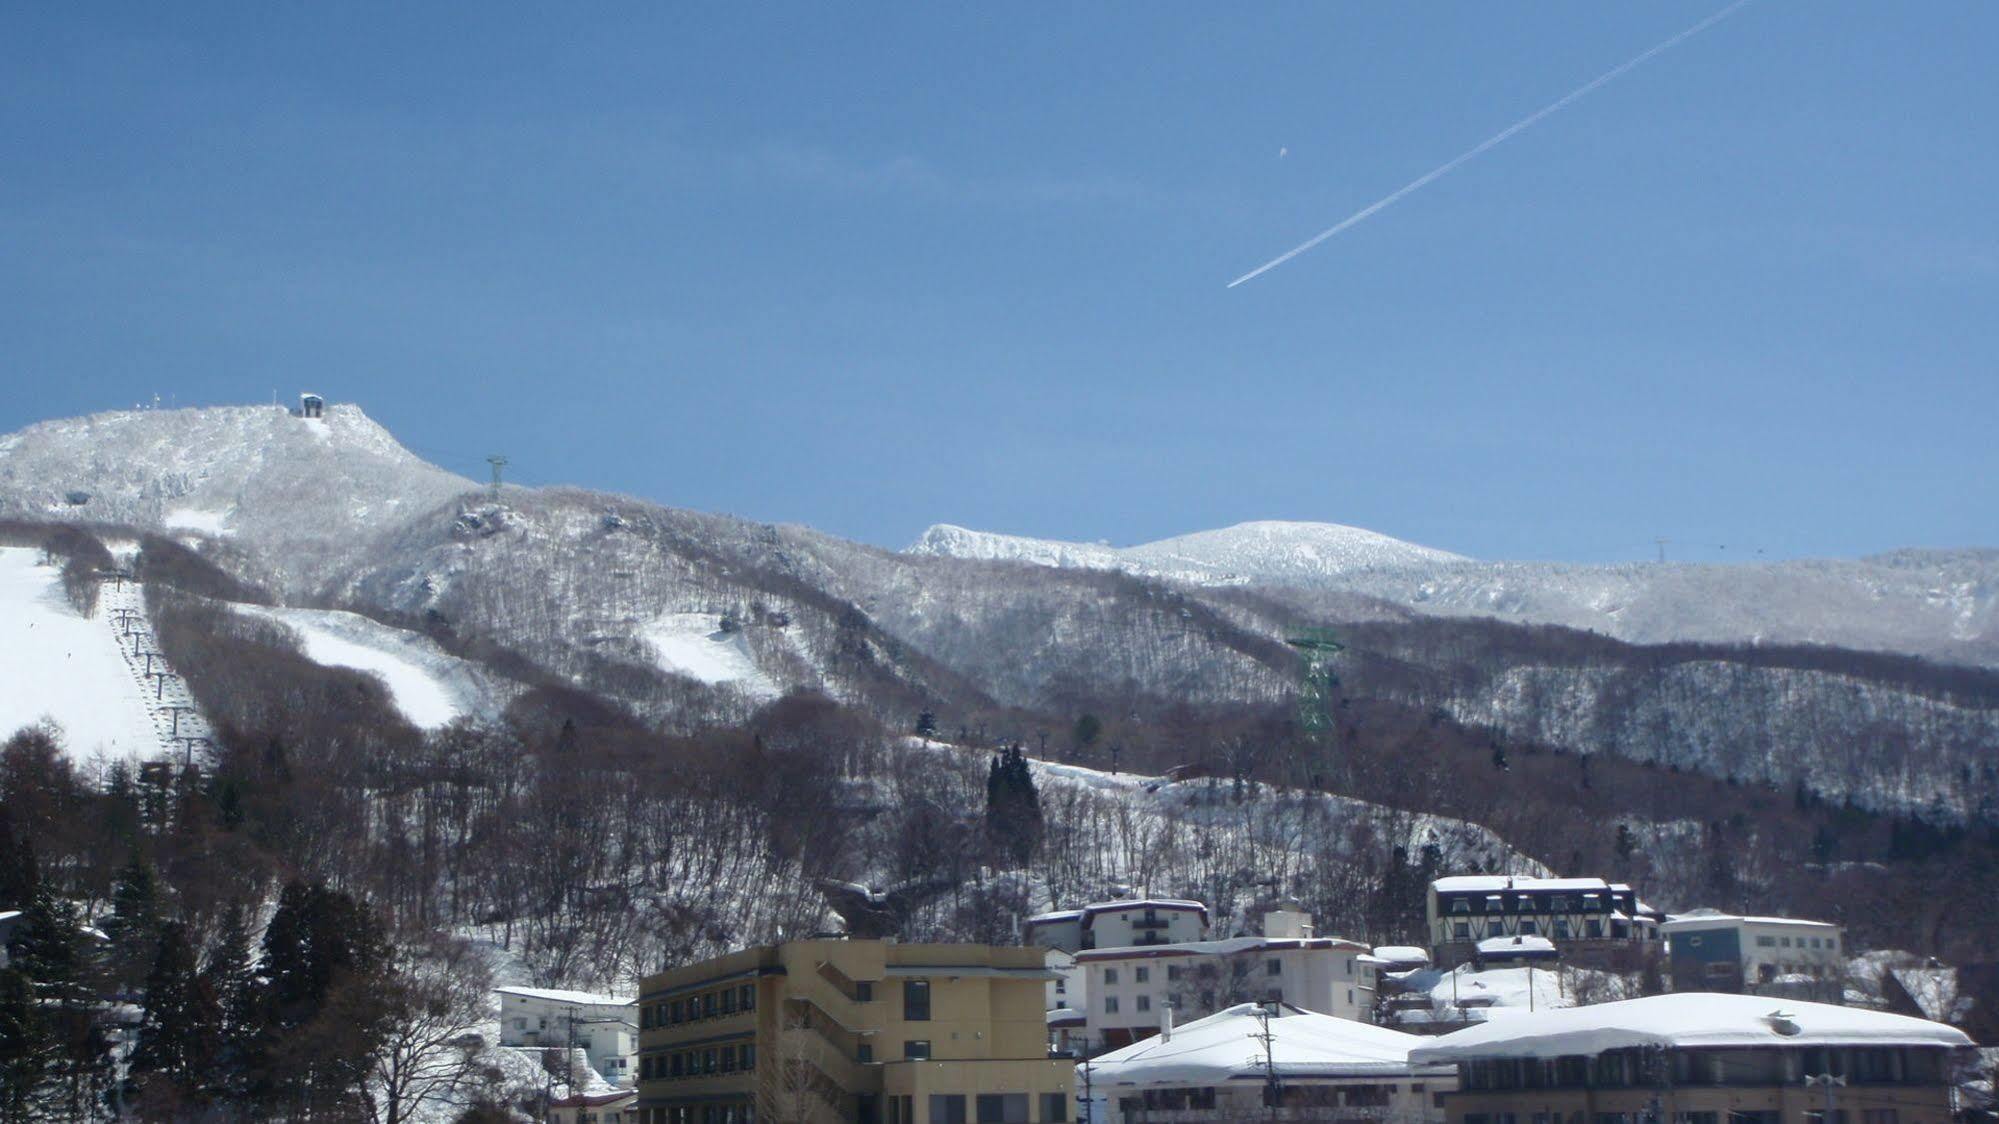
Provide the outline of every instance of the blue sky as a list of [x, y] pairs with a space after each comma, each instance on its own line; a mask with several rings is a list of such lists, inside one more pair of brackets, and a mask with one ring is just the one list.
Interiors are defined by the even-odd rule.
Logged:
[[1643, 559], [1662, 535], [1676, 558], [1858, 554], [1903, 545], [1999, 545], [1999, 67], [1999, 5], [1757, 2], [1317, 250], [1232, 291], [1226, 282], [1714, 10], [1719, 4], [1174, 5], [670, 6], [144, 5], [0, 4], [0, 429], [162, 397], [184, 405], [267, 400], [309, 389], [362, 405], [420, 453], [470, 475], [497, 449], [526, 483], [571, 482], [900, 546], [935, 520], [1027, 534], [1129, 543], [1258, 517], [1341, 521], [1484, 557]]

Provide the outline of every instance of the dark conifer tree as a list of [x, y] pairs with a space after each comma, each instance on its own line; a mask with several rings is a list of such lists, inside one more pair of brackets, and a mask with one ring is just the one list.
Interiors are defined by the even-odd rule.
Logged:
[[1020, 746], [1016, 745], [1004, 750], [992, 760], [988, 775], [986, 816], [988, 836], [995, 848], [1016, 865], [1024, 865], [1039, 846], [1043, 830], [1043, 819], [1037, 793], [1027, 761]]
[[162, 926], [156, 954], [146, 979], [144, 1013], [129, 1066], [129, 1083], [141, 1098], [182, 1108], [205, 1099], [210, 1081], [215, 1077], [214, 1057], [223, 1028], [219, 1003], [207, 980], [197, 971], [196, 958], [183, 926], [171, 923]]
[[113, 984], [122, 989], [135, 988], [144, 978], [157, 954], [162, 925], [157, 877], [151, 864], [135, 852], [128, 864], [118, 872], [113, 888], [111, 916], [105, 919], [102, 927], [110, 940], [110, 973]]
[[0, 1120], [10, 1124], [35, 1120], [38, 1096], [55, 1062], [52, 1036], [40, 1016], [33, 984], [24, 973], [10, 967], [0, 968]]
[[224, 1096], [241, 1096], [249, 1088], [249, 1072], [258, 1024], [256, 978], [252, 955], [252, 941], [247, 911], [239, 904], [233, 904], [225, 911], [215, 943], [202, 974], [204, 985], [216, 1001], [219, 1021], [211, 1085]]

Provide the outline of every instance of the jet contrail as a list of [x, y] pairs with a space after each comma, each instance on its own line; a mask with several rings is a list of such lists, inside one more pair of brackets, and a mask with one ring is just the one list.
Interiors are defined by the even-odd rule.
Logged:
[[1747, 4], [1750, 0], [1736, 0], [1725, 8], [1634, 57], [1494, 135], [1472, 148], [1288, 251], [1228, 283], [1227, 288], [1234, 288], [1292, 259], [1361, 222], [1608, 83], [1720, 22]]

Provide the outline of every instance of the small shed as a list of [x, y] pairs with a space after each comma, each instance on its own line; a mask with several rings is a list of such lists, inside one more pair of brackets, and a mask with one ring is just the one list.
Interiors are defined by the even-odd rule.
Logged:
[[323, 418], [324, 401], [321, 396], [313, 393], [301, 393], [299, 417], [310, 419]]
[[1534, 935], [1488, 938], [1477, 943], [1475, 958], [1479, 968], [1551, 962], [1559, 959], [1559, 953], [1554, 943], [1548, 938]]

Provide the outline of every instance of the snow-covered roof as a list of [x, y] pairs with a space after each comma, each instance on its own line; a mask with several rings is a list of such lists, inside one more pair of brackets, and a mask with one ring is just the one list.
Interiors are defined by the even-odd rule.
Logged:
[[1494, 956], [1536, 953], [1552, 953], [1556, 951], [1556, 945], [1548, 938], [1533, 935], [1488, 937], [1477, 942], [1476, 949], [1481, 956]]
[[1737, 927], [1745, 924], [1805, 927], [1823, 930], [1834, 930], [1839, 927], [1834, 923], [1769, 916], [1734, 915], [1702, 912], [1693, 914], [1673, 916], [1659, 926], [1661, 932], [1667, 933]]
[[1081, 913], [1086, 923], [1098, 914], [1138, 909], [1161, 909], [1198, 912], [1204, 919], [1208, 916], [1207, 906], [1203, 902], [1181, 899], [1142, 898], [1140, 899], [1118, 900], [1094, 903], [1085, 906]]
[[1428, 963], [1431, 959], [1429, 952], [1423, 948], [1415, 946], [1378, 946], [1373, 951], [1374, 956], [1388, 963], [1413, 963], [1417, 962]]
[[23, 912], [19, 910], [8, 910], [6, 911], [0, 911], [0, 922], [8, 921], [20, 916]]
[[1211, 955], [1225, 956], [1261, 950], [1317, 949], [1366, 952], [1368, 946], [1341, 938], [1326, 937], [1298, 938], [1246, 936], [1227, 939], [1112, 947], [1087, 950], [1076, 953], [1077, 962]]
[[569, 990], [547, 989], [508, 985], [494, 988], [496, 993], [527, 999], [534, 999], [563, 1004], [609, 1006], [619, 1006], [636, 1005], [636, 999]]
[[1049, 1026], [1080, 1026], [1086, 1023], [1087, 1017], [1085, 1013], [1065, 1006], [1051, 1009], [1046, 1012], [1046, 1021]]
[[1083, 914], [1082, 910], [1063, 910], [1042, 913], [1026, 918], [1023, 924], [1030, 925], [1068, 922], [1080, 920]]
[[[1154, 1036], [1099, 1057], [1092, 1062], [1092, 1081], [1097, 1085], [1216, 1086], [1237, 1078], [1260, 1078], [1265, 1074], [1261, 1044], [1249, 1040], [1250, 1033], [1261, 1033], [1258, 1004], [1242, 1004], [1174, 1028], [1170, 1037]], [[1268, 1021], [1272, 1038], [1270, 1054], [1281, 1079], [1409, 1075], [1411, 1049], [1426, 1039], [1391, 1029], [1284, 1006]]]
[[1972, 1043], [1962, 1031], [1928, 1020], [1834, 1005], [1748, 995], [1676, 993], [1587, 1006], [1518, 1013], [1504, 1020], [1484, 1023], [1435, 1039], [1412, 1052], [1416, 1062], [1455, 1062], [1479, 1058], [1594, 1055], [1608, 1050], [1643, 1047], [1717, 1047], [1845, 1045], [1963, 1047]]
[[1445, 877], [1434, 880], [1431, 887], [1438, 892], [1560, 891], [1607, 891], [1613, 889], [1629, 889], [1623, 886], [1614, 886], [1600, 878], [1545, 878], [1503, 875], [1467, 875]]

